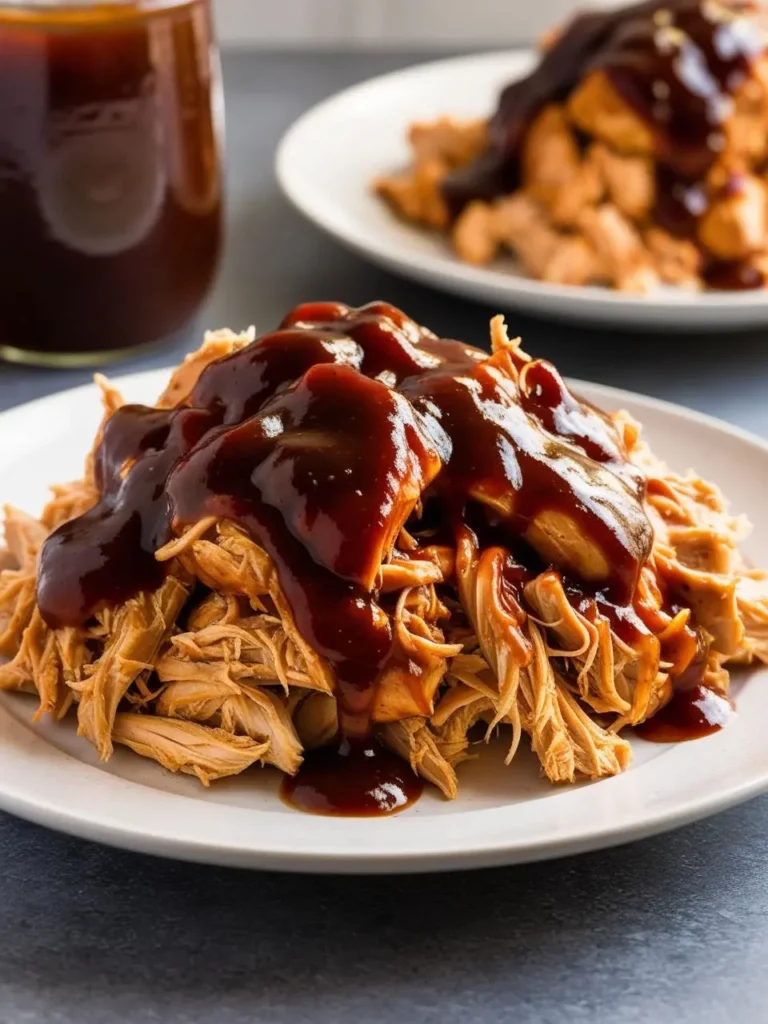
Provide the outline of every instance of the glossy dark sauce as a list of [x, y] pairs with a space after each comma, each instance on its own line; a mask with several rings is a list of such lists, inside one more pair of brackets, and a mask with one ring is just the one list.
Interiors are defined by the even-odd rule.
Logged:
[[[510, 534], [536, 544], [531, 538], [531, 527], [538, 516], [550, 510], [566, 512], [605, 555], [613, 569], [603, 584], [619, 604], [630, 602], [641, 567], [651, 549], [652, 533], [639, 497], [621, 476], [627, 460], [613, 462], [603, 442], [608, 426], [603, 417], [582, 404], [580, 421], [571, 428], [588, 434], [593, 451], [599, 452], [600, 460], [588, 457], [571, 436], [562, 437], [547, 430], [543, 421], [555, 421], [561, 400], [576, 403], [560, 379], [555, 393], [528, 397], [528, 411], [523, 407], [522, 392], [490, 361], [468, 367], [460, 373], [435, 371], [403, 382], [402, 390], [422, 417], [445, 463], [434, 487], [460, 520], [470, 499], [490, 509], [494, 522], [502, 523]], [[526, 370], [535, 377], [537, 365], [532, 362]], [[569, 418], [567, 405], [563, 407], [563, 423]], [[557, 375], [551, 366], [545, 373]]]
[[766, 285], [766, 274], [759, 268], [747, 261], [713, 261], [705, 268], [704, 278], [709, 287], [719, 290], [728, 291], [737, 291], [762, 288]]
[[[229, 519], [241, 525], [264, 546], [277, 565], [280, 582], [302, 635], [334, 668], [343, 727], [350, 733], [367, 732], [369, 705], [375, 693], [375, 683], [392, 651], [392, 623], [376, 602], [375, 588], [380, 563], [393, 544], [415, 500], [439, 469], [439, 458], [418, 426], [412, 409], [398, 392], [347, 367], [320, 364], [309, 369], [294, 386], [265, 404], [260, 414], [203, 442], [175, 468], [167, 484], [178, 524], [193, 523], [206, 514]], [[415, 496], [403, 506], [402, 496], [411, 489]]]
[[121, 349], [158, 340], [186, 326], [206, 293], [216, 269], [221, 238], [222, 186], [215, 98], [218, 85], [209, 0], [144, 4], [136, 0], [115, 3], [11, 4], [0, 9], [0, 216], [5, 244], [0, 252], [3, 298], [0, 308], [1, 343], [40, 353], [79, 353]]
[[406, 762], [370, 739], [361, 740], [342, 739], [330, 746], [309, 752], [298, 774], [292, 777], [286, 776], [281, 783], [280, 794], [285, 802], [301, 811], [325, 815], [367, 817], [387, 815], [403, 810], [417, 800], [423, 791], [423, 783]]
[[600, 53], [594, 58], [593, 66], [604, 68], [616, 90], [653, 132], [657, 157], [664, 166], [674, 168], [686, 181], [700, 180], [712, 165], [725, 142], [723, 127], [732, 110], [731, 100], [750, 74], [754, 62], [766, 47], [756, 20], [743, 15], [754, 8], [747, 4], [727, 8], [705, 0], [673, 0], [628, 11]]
[[[697, 241], [698, 227], [712, 200], [706, 176], [725, 144], [725, 126], [735, 96], [766, 47], [757, 21], [749, 16], [757, 8], [749, 1], [727, 9], [705, 0], [648, 0], [643, 3], [613, 11], [585, 13], [575, 17], [529, 76], [505, 88], [491, 123], [491, 148], [474, 163], [449, 175], [443, 186], [444, 196], [454, 217], [473, 199], [489, 200], [512, 192], [521, 184], [521, 158], [528, 127], [546, 104], [564, 101], [590, 71], [603, 70], [616, 91], [653, 135], [656, 176], [655, 222], [674, 236]], [[751, 288], [763, 285], [754, 275], [714, 273], [708, 279], [711, 288]]]
[[[109, 419], [95, 460], [95, 479], [102, 498], [95, 509], [55, 530], [43, 548], [37, 600], [45, 620], [53, 626], [85, 624], [100, 607], [158, 587], [169, 568], [152, 557], [159, 546], [203, 516], [217, 516], [237, 524], [273, 557], [283, 594], [303, 638], [328, 661], [334, 675], [343, 753], [311, 755], [291, 789], [293, 800], [309, 800], [308, 790], [324, 791], [327, 764], [389, 765], [392, 755], [357, 756], [369, 737], [377, 684], [394, 654], [391, 595], [379, 595], [379, 566], [392, 550], [405, 521], [420, 545], [455, 542], [461, 530], [474, 529], [483, 549], [494, 546], [511, 553], [499, 562], [501, 600], [514, 617], [524, 605], [523, 588], [531, 574], [552, 562], [534, 528], [542, 515], [555, 512], [571, 519], [578, 538], [588, 538], [605, 558], [607, 570], [598, 580], [581, 578], [577, 565], [559, 564], [573, 592], [611, 606], [617, 618], [632, 619], [638, 575], [649, 553], [653, 535], [642, 505], [645, 481], [627, 462], [610, 419], [572, 394], [550, 364], [503, 352], [491, 357], [459, 342], [437, 338], [391, 307], [379, 302], [358, 310], [322, 302], [297, 308], [277, 330], [205, 369], [185, 405], [172, 411], [127, 405]], [[503, 367], [510, 357], [520, 375], [519, 387]], [[423, 494], [424, 521], [411, 514]]]
[[[83, 625], [104, 604], [120, 604], [141, 591], [152, 591], [162, 584], [166, 570], [154, 557], [154, 552], [172, 538], [169, 501], [166, 489], [168, 475], [178, 459], [208, 432], [213, 422], [207, 411], [184, 409], [168, 411], [130, 404], [117, 410], [109, 419], [95, 457], [94, 477], [102, 498], [93, 510], [65, 523], [52, 533], [43, 547], [38, 571], [37, 602], [45, 621], [54, 628]], [[124, 476], [122, 468], [128, 464], [132, 467]]]
[[732, 704], [725, 698], [700, 684], [692, 687], [674, 692], [669, 703], [649, 719], [638, 726], [635, 731], [640, 738], [659, 743], [671, 743], [701, 738], [719, 731], [728, 723], [735, 713]]

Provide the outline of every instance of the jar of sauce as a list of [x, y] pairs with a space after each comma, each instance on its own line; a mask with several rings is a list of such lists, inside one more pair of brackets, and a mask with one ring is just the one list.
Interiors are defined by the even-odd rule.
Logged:
[[0, 357], [45, 365], [82, 365], [99, 362], [172, 335], [190, 322], [212, 282], [220, 248], [222, 195], [221, 136], [223, 106], [209, 0], [18, 0], [0, 0]]

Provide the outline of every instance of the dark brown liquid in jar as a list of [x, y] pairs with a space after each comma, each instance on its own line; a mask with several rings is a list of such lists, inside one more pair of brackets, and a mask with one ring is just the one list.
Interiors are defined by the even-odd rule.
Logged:
[[221, 179], [217, 116], [218, 72], [213, 58], [209, 0], [178, 0], [151, 4], [135, 2], [56, 6], [31, 4], [0, 10], [0, 215], [4, 243], [0, 257], [0, 347], [55, 362], [64, 357], [90, 358], [158, 340], [186, 326], [204, 297], [216, 267], [220, 241]]

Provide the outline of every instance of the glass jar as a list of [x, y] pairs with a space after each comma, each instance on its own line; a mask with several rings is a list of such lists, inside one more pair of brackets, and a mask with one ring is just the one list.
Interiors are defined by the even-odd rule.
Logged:
[[209, 0], [100, 0], [96, 2], [49, 0], [0, 1], [0, 357], [43, 365], [83, 365], [105, 361], [178, 332], [191, 320], [213, 280], [220, 248], [222, 193], [221, 148], [222, 99]]

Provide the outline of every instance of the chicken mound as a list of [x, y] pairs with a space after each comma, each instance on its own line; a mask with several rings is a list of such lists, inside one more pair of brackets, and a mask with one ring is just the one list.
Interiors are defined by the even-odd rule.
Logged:
[[[647, 720], [670, 699], [677, 655], [664, 659], [694, 624], [705, 656], [697, 671], [703, 685], [725, 696], [730, 682], [725, 664], [768, 659], [768, 585], [764, 574], [747, 568], [736, 547], [749, 528], [743, 518], [732, 516], [720, 491], [693, 474], [676, 475], [651, 454], [628, 414], [612, 416], [619, 444], [647, 485], [645, 507], [655, 535], [637, 587], [648, 627], [630, 641], [619, 636], [594, 602], [574, 603], [559, 572], [547, 567], [527, 580], [517, 602], [504, 592], [504, 548], [480, 546], [472, 530], [463, 530], [454, 549], [436, 544], [409, 558], [417, 543], [405, 528], [382, 560], [378, 592], [390, 595], [397, 653], [379, 684], [371, 717], [378, 737], [449, 798], [457, 794], [456, 766], [471, 755], [478, 722], [486, 738], [499, 727], [509, 732], [509, 763], [524, 732], [552, 782], [615, 775], [628, 765], [632, 750], [621, 729]], [[169, 567], [163, 585], [118, 604], [103, 604], [84, 627], [50, 627], [35, 602], [39, 553], [51, 531], [94, 507], [99, 498], [92, 451], [82, 480], [56, 487], [39, 520], [10, 507], [5, 512], [6, 547], [0, 559], [0, 689], [31, 692], [39, 700], [37, 716], [76, 714], [79, 731], [106, 761], [119, 743], [169, 769], [195, 775], [204, 785], [262, 762], [295, 775], [306, 751], [329, 743], [338, 731], [333, 667], [299, 633], [271, 556], [240, 527], [225, 518], [207, 517], [181, 531], [155, 555]], [[206, 366], [252, 341], [252, 336], [216, 332], [178, 368], [158, 403], [159, 410], [183, 404]], [[514, 381], [529, 360], [496, 317], [492, 325], [492, 363]], [[117, 391], [101, 378], [106, 424], [123, 402]], [[577, 548], [581, 539], [554, 526], [562, 548]], [[661, 594], [670, 591], [686, 597], [671, 608]]]
[[[648, 0], [621, 12], [583, 15], [548, 39], [540, 67], [528, 78], [507, 88], [492, 120], [461, 122], [448, 117], [410, 127], [413, 164], [403, 172], [379, 178], [374, 189], [403, 219], [448, 233], [460, 259], [483, 266], [508, 249], [531, 277], [558, 285], [600, 285], [642, 294], [664, 283], [690, 290], [764, 288], [768, 266], [768, 59], [756, 4], [709, 0]], [[741, 48], [739, 64], [724, 70], [727, 31]]]

